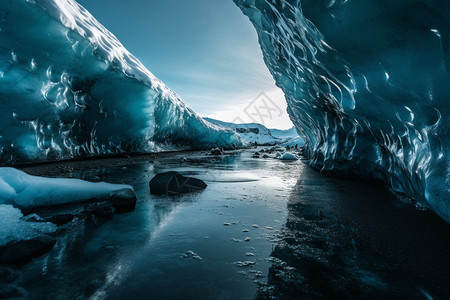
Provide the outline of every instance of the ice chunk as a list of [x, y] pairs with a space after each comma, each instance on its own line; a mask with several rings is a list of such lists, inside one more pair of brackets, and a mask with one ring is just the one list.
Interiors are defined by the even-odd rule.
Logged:
[[234, 0], [255, 26], [266, 64], [277, 83], [285, 93], [290, 117], [300, 134], [306, 141], [305, 153], [312, 165], [326, 172], [360, 176], [386, 181], [396, 191], [404, 193], [436, 211], [443, 218], [450, 222], [450, 138], [448, 133], [450, 122], [450, 103], [448, 99], [450, 86], [450, 1], [423, 1], [419, 0], [397, 1], [370, 0], [362, 1], [330, 1], [302, 0], [298, 1]]
[[74, 0], [42, 0], [0, 1], [0, 96], [2, 107], [0, 114], [0, 164], [6, 165], [26, 161], [68, 158], [80, 156], [130, 152], [146, 152], [172, 148], [195, 148], [230, 147], [241, 144], [239, 137], [229, 130], [210, 126], [184, 104], [180, 98], [141, 64], [138, 59], [129, 53], [115, 37]]
[[51, 223], [37, 222], [28, 222], [22, 219], [23, 215], [19, 209], [15, 208], [11, 205], [0, 204], [0, 246], [4, 245], [11, 241], [23, 240], [24, 239], [30, 239], [42, 235], [42, 234], [54, 232], [57, 226]]
[[128, 190], [134, 191], [132, 187], [128, 185], [112, 184], [101, 182], [95, 183], [77, 179], [55, 178], [48, 178], [29, 175], [17, 169], [16, 168], [0, 168], [0, 204], [12, 204], [19, 207], [25, 208], [51, 206], [62, 204], [82, 202], [92, 199], [105, 199], [119, 191]]
[[297, 156], [291, 153], [287, 152], [285, 153], [278, 158], [281, 160], [298, 160]]

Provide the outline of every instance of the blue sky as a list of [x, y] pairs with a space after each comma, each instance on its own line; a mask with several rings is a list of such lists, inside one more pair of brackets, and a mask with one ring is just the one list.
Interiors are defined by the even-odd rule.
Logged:
[[[261, 92], [265, 92], [282, 113], [263, 118], [264, 125], [270, 127], [287, 129], [292, 126], [286, 112], [286, 105], [282, 92], [276, 86], [269, 72], [264, 64], [256, 33], [252, 25], [232, 0], [77, 0], [110, 31], [115, 34], [125, 47], [134, 55], [155, 75], [181, 96], [184, 101], [199, 114], [227, 121], [240, 120], [245, 122], [254, 121], [253, 115], [243, 113], [246, 109], [251, 110], [253, 105], [259, 105], [261, 100], [251, 103]], [[261, 118], [256, 119], [261, 122]]]

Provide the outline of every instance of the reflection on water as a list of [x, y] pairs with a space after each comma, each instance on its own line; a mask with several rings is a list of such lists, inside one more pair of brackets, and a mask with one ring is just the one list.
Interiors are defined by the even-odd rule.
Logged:
[[[324, 177], [310, 169], [304, 169], [289, 198], [288, 205], [288, 217], [277, 244], [271, 254], [273, 264], [270, 268], [267, 285], [263, 285], [258, 292], [257, 299], [349, 299], [397, 298], [408, 299], [434, 299], [431, 295], [447, 300], [450, 292], [447, 287], [447, 283], [450, 278], [448, 263], [444, 258], [450, 249], [450, 226], [429, 212], [419, 212], [411, 206], [400, 205], [399, 201], [387, 190], [372, 184]], [[444, 235], [436, 239], [436, 230]], [[436, 270], [445, 270], [438, 275]]]
[[[61, 174], [90, 180], [132, 184], [139, 199], [135, 212], [115, 216], [101, 223], [96, 219], [80, 219], [63, 229], [54, 250], [20, 269], [21, 276], [14, 284], [23, 287], [30, 299], [255, 299], [344, 298], [415, 298], [424, 299], [428, 297], [449, 298], [450, 262], [444, 259], [450, 252], [450, 227], [431, 213], [403, 205], [381, 187], [359, 182], [323, 177], [300, 161], [286, 162], [273, 159], [252, 159], [252, 151], [238, 151], [231, 155], [217, 158], [196, 152], [178, 153], [148, 160], [133, 158], [113, 164], [79, 169], [69, 166]], [[209, 185], [203, 192], [170, 198], [150, 195], [148, 183], [155, 173], [171, 170], [202, 179]]]
[[[129, 160], [126, 165], [112, 165], [74, 171], [67, 175], [88, 180], [130, 184], [134, 186], [138, 199], [136, 212], [115, 216], [111, 220], [97, 225], [98, 220], [78, 220], [62, 232], [54, 249], [48, 254], [25, 266], [18, 284], [30, 298], [65, 299], [82, 298], [100, 299], [149, 298], [159, 298], [208, 299], [215, 298], [232, 299], [237, 298], [252, 299], [256, 293], [259, 285], [265, 282], [271, 264], [269, 256], [286, 217], [286, 200], [290, 189], [295, 183], [290, 174], [298, 174], [301, 162], [288, 163], [266, 159], [257, 160], [251, 159], [251, 152], [245, 151], [221, 158], [205, 156], [198, 153], [178, 154], [162, 159], [156, 158], [150, 162]], [[148, 183], [155, 173], [172, 170], [202, 179], [209, 185], [205, 191], [176, 197], [150, 195]]]

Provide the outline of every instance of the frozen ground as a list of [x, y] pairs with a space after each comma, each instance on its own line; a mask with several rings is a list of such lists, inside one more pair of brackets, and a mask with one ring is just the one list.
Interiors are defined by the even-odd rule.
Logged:
[[[442, 259], [450, 252], [450, 226], [429, 211], [421, 211], [397, 200], [384, 188], [371, 184], [324, 177], [310, 168], [302, 161], [282, 161], [269, 158], [252, 158], [254, 150], [243, 150], [216, 158], [197, 152], [166, 153], [150, 156], [59, 163], [23, 168], [32, 175], [69, 176], [90, 180], [129, 184], [133, 186], [138, 197], [136, 212], [116, 216], [99, 226], [78, 219], [66, 226], [52, 251], [18, 270], [11, 284], [19, 286], [30, 299], [74, 299], [79, 298], [106, 299], [145, 299], [247, 299], [283, 296], [329, 297], [347, 295], [362, 298], [372, 296], [422, 298], [429, 294], [437, 298], [449, 297], [450, 263]], [[205, 180], [208, 186], [204, 192], [173, 198], [149, 195], [148, 183], [155, 173], [164, 170], [173, 170]], [[47, 209], [39, 212], [43, 215], [50, 213]]]

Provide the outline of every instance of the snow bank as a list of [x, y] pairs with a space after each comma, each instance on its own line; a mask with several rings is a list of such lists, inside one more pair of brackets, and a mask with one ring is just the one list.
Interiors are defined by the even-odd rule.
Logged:
[[19, 170], [12, 168], [0, 168], [0, 204], [12, 204], [17, 207], [26, 208], [50, 206], [72, 203], [84, 202], [91, 199], [101, 199], [109, 197], [113, 193], [120, 190], [127, 189], [134, 191], [132, 187], [128, 185], [112, 184], [101, 182], [97, 183], [89, 182], [77, 179], [55, 178], [48, 178], [29, 175]]

